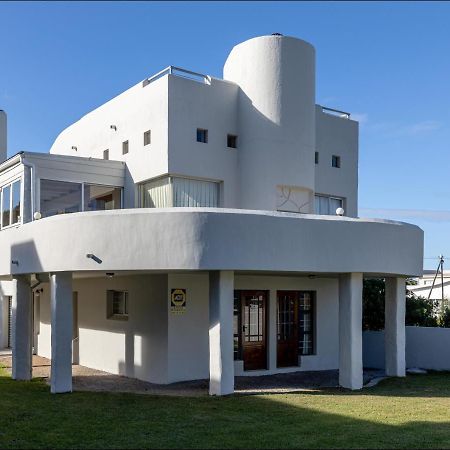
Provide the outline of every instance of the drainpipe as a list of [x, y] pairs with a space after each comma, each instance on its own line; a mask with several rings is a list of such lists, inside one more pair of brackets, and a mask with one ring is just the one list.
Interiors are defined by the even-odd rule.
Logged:
[[21, 155], [21, 161], [24, 166], [29, 168], [30, 170], [30, 184], [31, 210], [31, 218], [30, 222], [34, 221], [35, 203], [35, 166], [33, 163], [26, 161]]

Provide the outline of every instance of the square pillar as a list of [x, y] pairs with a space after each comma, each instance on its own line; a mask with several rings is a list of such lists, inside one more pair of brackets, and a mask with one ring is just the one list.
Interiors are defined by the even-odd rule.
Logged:
[[15, 380], [31, 380], [32, 376], [32, 299], [30, 283], [26, 276], [17, 276], [13, 281], [12, 304], [12, 378]]
[[406, 293], [405, 278], [385, 278], [385, 367], [386, 375], [390, 376], [405, 377], [405, 319]]
[[50, 275], [51, 303], [51, 393], [63, 393], [72, 391], [72, 337], [73, 327], [72, 273], [70, 272], [55, 273]]
[[362, 340], [362, 296], [363, 278], [362, 273], [341, 274], [339, 281], [339, 383], [342, 387], [354, 390], [363, 388]]
[[233, 332], [234, 288], [234, 271], [211, 271], [209, 277], [209, 344], [210, 366], [210, 384], [209, 391], [210, 395], [225, 395], [234, 393], [234, 365]]

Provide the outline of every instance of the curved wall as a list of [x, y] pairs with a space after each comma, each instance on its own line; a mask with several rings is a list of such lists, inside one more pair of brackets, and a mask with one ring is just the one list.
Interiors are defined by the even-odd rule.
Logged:
[[314, 212], [310, 197], [314, 190], [315, 110], [315, 49], [305, 41], [290, 37], [272, 35], [251, 39], [238, 45], [233, 48], [224, 66], [223, 78], [236, 83], [240, 86], [238, 106], [239, 124], [239, 160], [241, 203], [240, 207], [265, 210], [277, 210], [277, 186], [288, 186], [297, 188], [300, 203], [308, 202], [300, 212]]
[[[404, 275], [418, 275], [422, 273], [423, 250], [423, 232], [417, 226], [395, 222], [285, 213], [205, 208], [172, 208], [168, 209], [132, 209], [77, 213], [50, 217], [26, 224], [18, 228], [2, 230], [0, 234], [0, 275], [69, 271], [96, 271], [102, 273], [109, 271], [160, 270], [218, 270], [332, 273], [362, 272], [369, 274]], [[93, 253], [101, 262], [85, 257]]]

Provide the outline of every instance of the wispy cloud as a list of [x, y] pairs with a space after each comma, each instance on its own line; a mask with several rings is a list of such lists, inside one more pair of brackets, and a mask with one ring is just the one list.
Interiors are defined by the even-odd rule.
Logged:
[[384, 122], [372, 123], [368, 124], [365, 128], [369, 131], [375, 132], [385, 137], [391, 138], [402, 137], [411, 137], [423, 135], [439, 130], [442, 127], [442, 123], [434, 120], [426, 120], [410, 124], [400, 124]]
[[450, 222], [450, 210], [433, 210], [411, 209], [368, 208], [359, 208], [359, 214], [360, 216], [398, 219], [399, 220], [407, 219], [412, 220], [423, 220], [431, 222]]

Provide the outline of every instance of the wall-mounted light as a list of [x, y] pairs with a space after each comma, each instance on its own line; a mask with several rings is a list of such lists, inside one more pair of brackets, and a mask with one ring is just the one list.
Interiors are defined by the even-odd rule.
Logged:
[[109, 278], [113, 278], [115, 274], [112, 272], [106, 272], [106, 276]]
[[340, 207], [336, 209], [336, 215], [340, 216], [344, 216], [345, 211], [344, 210], [344, 209]]
[[18, 266], [19, 264], [18, 260], [13, 260], [12, 259], [11, 264], [16, 265]]
[[102, 262], [102, 260], [98, 257], [95, 255], [91, 253], [87, 253], [89, 254], [86, 254], [86, 257], [90, 259], [91, 259], [99, 264], [103, 263]]
[[117, 126], [115, 125], [110, 125], [110, 128], [114, 130], [115, 131], [117, 131]]
[[75, 151], [77, 151], [77, 147], [76, 146], [72, 146], [71, 149]]
[[42, 217], [41, 213], [38, 211], [36, 211], [33, 216], [35, 220], [40, 220]]

